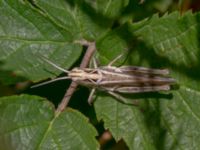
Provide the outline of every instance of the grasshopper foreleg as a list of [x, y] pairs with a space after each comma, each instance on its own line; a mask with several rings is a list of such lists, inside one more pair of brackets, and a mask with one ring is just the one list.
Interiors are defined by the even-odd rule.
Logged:
[[91, 105], [92, 105], [93, 101], [93, 97], [96, 90], [97, 89], [93, 88], [90, 93], [88, 99], [88, 104]]

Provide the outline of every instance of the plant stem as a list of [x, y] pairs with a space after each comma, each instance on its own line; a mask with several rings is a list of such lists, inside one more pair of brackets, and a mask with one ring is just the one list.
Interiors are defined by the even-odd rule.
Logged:
[[[78, 85], [76, 82], [72, 81], [72, 82], [69, 87], [66, 91], [66, 92], [63, 98], [56, 111], [58, 113], [63, 111], [67, 106], [69, 102], [71, 97], [76, 89]], [[87, 43], [88, 48], [87, 49], [85, 54], [80, 65], [80, 67], [81, 69], [87, 67], [90, 61], [92, 56], [96, 49], [95, 42], [85, 42], [86, 41], [82, 42], [83, 41], [79, 42], [84, 45], [87, 45], [84, 43]]]

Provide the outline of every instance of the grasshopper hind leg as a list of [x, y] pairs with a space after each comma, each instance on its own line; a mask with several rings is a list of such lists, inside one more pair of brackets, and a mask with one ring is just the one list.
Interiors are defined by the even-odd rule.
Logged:
[[108, 91], [108, 93], [112, 96], [116, 98], [116, 100], [117, 100], [122, 103], [125, 104], [131, 105], [138, 106], [138, 101], [135, 101], [135, 100], [131, 102], [129, 101], [131, 100], [128, 100], [124, 97], [119, 94], [116, 93], [111, 91]]
[[[124, 97], [119, 94], [115, 93], [111, 91], [106, 92], [108, 93], [115, 98], [117, 98], [115, 99], [124, 104], [132, 105], [137, 106], [138, 106], [138, 101], [135, 101], [135, 100], [131, 102], [129, 101], [131, 100], [128, 100]], [[93, 97], [95, 92], [97, 91], [95, 90], [97, 89], [93, 88], [90, 93], [88, 99], [88, 104], [91, 105], [92, 105], [93, 101], [94, 101]]]

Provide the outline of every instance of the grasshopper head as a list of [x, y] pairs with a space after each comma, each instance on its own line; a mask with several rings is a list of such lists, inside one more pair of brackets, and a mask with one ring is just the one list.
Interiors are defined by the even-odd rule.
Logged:
[[79, 68], [75, 68], [71, 70], [68, 74], [68, 75], [71, 79], [75, 81], [79, 80], [83, 80], [87, 79], [87, 74], [86, 76], [87, 73], [83, 70]]

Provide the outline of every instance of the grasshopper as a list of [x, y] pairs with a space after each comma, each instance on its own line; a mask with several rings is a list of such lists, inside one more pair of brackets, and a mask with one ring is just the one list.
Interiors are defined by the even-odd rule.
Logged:
[[[108, 93], [124, 103], [128, 101], [120, 94], [127, 93], [134, 93], [153, 92], [166, 91], [170, 90], [170, 85], [176, 82], [173, 78], [168, 77], [169, 72], [168, 69], [154, 69], [142, 67], [132, 66], [126, 66], [116, 67], [111, 65], [122, 56], [120, 55], [112, 61], [106, 66], [97, 67], [96, 61], [94, 61], [94, 68], [85, 68], [83, 69], [79, 68], [75, 68], [70, 71], [64, 69], [60, 67], [54, 63], [45, 58], [43, 60], [58, 69], [68, 74], [68, 76], [64, 77], [57, 78], [53, 80], [49, 81], [34, 86], [32, 87], [37, 87], [46, 84], [59, 80], [70, 79], [75, 82], [81, 85], [92, 88], [91, 92], [88, 99], [88, 103], [91, 104], [92, 102], [92, 98], [96, 90], [97, 89]], [[135, 103], [130, 103], [133, 104]]]

